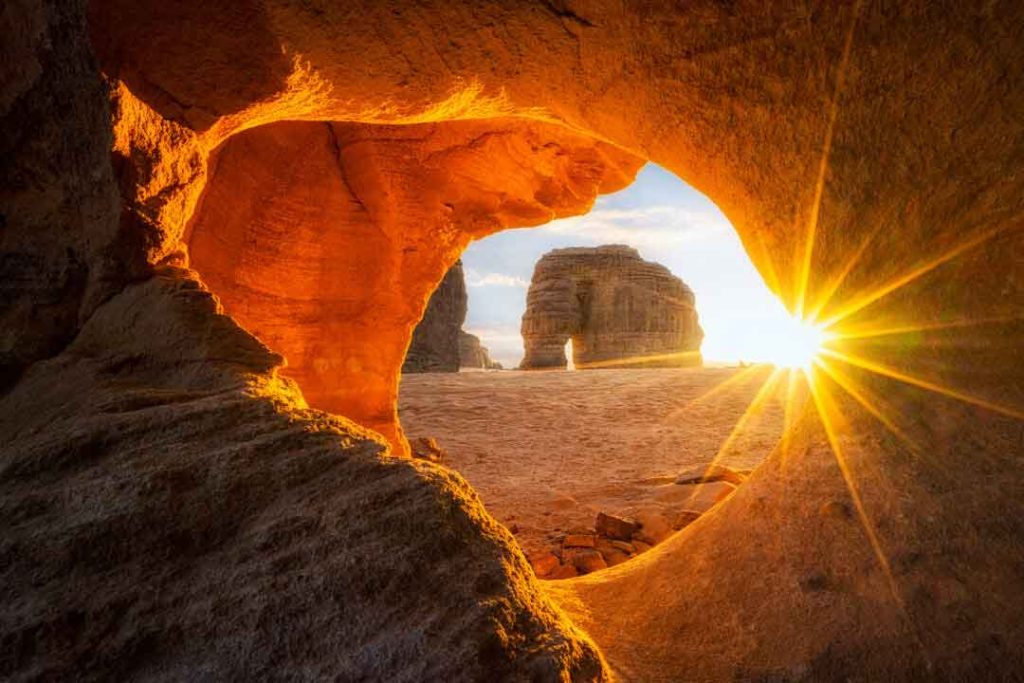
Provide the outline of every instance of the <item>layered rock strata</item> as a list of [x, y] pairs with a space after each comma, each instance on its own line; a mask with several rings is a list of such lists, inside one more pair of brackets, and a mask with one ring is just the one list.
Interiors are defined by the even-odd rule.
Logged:
[[537, 369], [567, 366], [566, 343], [571, 339], [573, 343], [574, 364], [577, 369], [605, 367], [669, 367], [701, 365], [700, 345], [704, 335], [698, 321], [693, 292], [664, 266], [643, 260], [636, 249], [622, 245], [606, 245], [601, 247], [556, 249], [544, 255], [535, 266], [521, 327], [524, 343], [523, 369]]
[[[212, 154], [209, 176], [184, 235], [186, 255], [231, 316], [286, 359], [282, 374], [297, 380], [311, 406], [345, 415], [383, 434], [399, 453], [408, 449], [397, 420], [396, 401], [400, 371], [411, 336], [435, 287], [471, 240], [512, 225], [529, 225], [585, 211], [600, 192], [619, 187], [632, 178], [641, 162], [629, 154], [549, 124], [510, 119], [399, 126], [377, 126], [347, 123], [286, 121], [249, 129], [232, 137]], [[465, 315], [455, 291], [453, 313]], [[455, 327], [448, 321], [446, 334], [454, 335]]]
[[402, 369], [402, 373], [417, 372], [457, 372], [462, 364], [463, 335], [462, 326], [466, 317], [468, 300], [461, 259], [449, 269], [431, 296], [422, 318], [415, 328]]
[[502, 365], [491, 358], [488, 348], [482, 345], [481, 340], [475, 335], [463, 331], [459, 336], [460, 361], [461, 367], [476, 369], [489, 369], [493, 370], [502, 369]]
[[478, 337], [461, 330], [466, 317], [468, 300], [461, 259], [451, 267], [432, 294], [422, 318], [415, 328], [402, 368], [402, 373], [433, 372], [456, 372], [462, 367], [477, 369], [500, 369], [501, 365], [491, 359], [487, 348], [483, 347]]

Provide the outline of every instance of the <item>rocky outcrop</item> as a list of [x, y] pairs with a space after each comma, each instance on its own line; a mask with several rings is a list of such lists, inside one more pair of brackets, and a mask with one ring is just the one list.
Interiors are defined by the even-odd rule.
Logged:
[[402, 369], [402, 373], [433, 372], [456, 372], [462, 367], [477, 369], [501, 369], [501, 365], [490, 358], [487, 348], [482, 346], [478, 337], [462, 330], [466, 315], [468, 301], [461, 259], [449, 270], [431, 296], [423, 316], [415, 329]]
[[490, 356], [487, 347], [482, 346], [480, 339], [475, 335], [462, 331], [459, 338], [460, 358], [461, 367], [476, 369], [502, 369], [501, 363], [494, 361]]
[[525, 352], [521, 367], [526, 370], [567, 366], [565, 347], [568, 340], [572, 339], [575, 367], [579, 369], [602, 367], [669, 367], [701, 365], [700, 349], [703, 333], [699, 325], [692, 291], [663, 265], [643, 260], [635, 249], [622, 245], [606, 245], [601, 247], [556, 249], [544, 255], [536, 264], [527, 298], [527, 308], [521, 321]]
[[[380, 438], [343, 417], [309, 409], [295, 383], [276, 375], [282, 360], [232, 321], [189, 271], [163, 268], [151, 279], [129, 287], [100, 307], [63, 354], [33, 366], [0, 404], [0, 679], [148, 680], [153, 679], [269, 680], [300, 669], [313, 678], [403, 680], [503, 677], [525, 681], [567, 669], [586, 679], [600, 673], [599, 656], [532, 584], [529, 567], [504, 528], [491, 519], [470, 487], [456, 473], [420, 459], [393, 458]], [[493, 632], [520, 629], [533, 635], [515, 644], [494, 640]]]
[[641, 162], [631, 155], [549, 124], [508, 119], [386, 126], [338, 122], [284, 121], [249, 129], [230, 138], [212, 154], [211, 172], [186, 231], [181, 249], [233, 318], [288, 360], [281, 374], [298, 381], [310, 406], [348, 416], [384, 435], [399, 454], [408, 452], [396, 414], [398, 382], [411, 335], [437, 285], [471, 240], [511, 225], [527, 225], [585, 211], [600, 192], [629, 182]]
[[402, 369], [402, 373], [429, 372], [458, 372], [461, 363], [462, 338], [465, 333], [461, 329], [466, 316], [468, 300], [461, 259], [450, 268], [431, 296], [422, 318], [416, 327]]

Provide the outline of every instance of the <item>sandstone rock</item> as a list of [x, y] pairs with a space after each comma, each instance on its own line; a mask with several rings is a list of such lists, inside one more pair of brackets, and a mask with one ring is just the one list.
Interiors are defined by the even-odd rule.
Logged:
[[402, 368], [402, 373], [429, 372], [457, 372], [460, 366], [462, 326], [466, 318], [468, 300], [461, 259], [447, 271], [430, 298], [423, 316], [415, 328]]
[[742, 484], [750, 474], [717, 464], [713, 464], [707, 467], [690, 470], [679, 475], [675, 480], [674, 484], [683, 485], [723, 481], [736, 485]]
[[666, 487], [655, 495], [656, 499], [663, 502], [677, 504], [687, 510], [699, 513], [706, 512], [733, 493], [736, 487], [726, 481], [716, 481], [703, 484], [677, 485]]
[[540, 555], [531, 559], [531, 564], [537, 577], [546, 577], [555, 569], [560, 566], [561, 562], [557, 556], [549, 552]]
[[563, 541], [563, 546], [569, 548], [593, 548], [595, 544], [595, 537], [591, 534], [570, 534], [565, 537]]
[[596, 517], [595, 528], [598, 534], [601, 534], [611, 539], [623, 540], [624, 541], [631, 539], [633, 534], [637, 529], [637, 524], [631, 520], [607, 514], [603, 512], [599, 512]]
[[672, 525], [674, 529], [679, 530], [687, 526], [698, 519], [702, 514], [701, 512], [694, 510], [683, 510], [675, 514]]
[[652, 545], [640, 540], [634, 540], [632, 544], [634, 547], [637, 554], [642, 553], [647, 551], [651, 549]]
[[437, 463], [444, 461], [447, 455], [434, 438], [430, 437], [419, 437], [410, 440], [410, 450], [413, 457]]
[[527, 298], [527, 308], [522, 320], [525, 355], [520, 367], [530, 369], [567, 366], [564, 350], [567, 341], [572, 338], [575, 367], [665, 367], [701, 365], [700, 349], [703, 333], [698, 323], [693, 293], [682, 281], [661, 265], [643, 260], [635, 249], [621, 245], [608, 245], [600, 247], [556, 249], [544, 255], [536, 265]]
[[[595, 543], [595, 549], [602, 555], [609, 567], [620, 563], [628, 558], [632, 552], [632, 546], [622, 541], [614, 541], [600, 536]], [[628, 546], [630, 551], [625, 551], [621, 546]]]
[[571, 564], [562, 564], [551, 571], [545, 578], [549, 580], [557, 580], [573, 578], [579, 575], [577, 568]]
[[630, 554], [620, 550], [612, 549], [613, 550], [601, 551], [601, 554], [608, 567], [615, 566], [624, 562], [630, 558]]
[[460, 335], [460, 361], [461, 367], [480, 369], [498, 370], [503, 368], [501, 364], [491, 359], [488, 349], [481, 344], [480, 340], [477, 336], [463, 331]]
[[585, 574], [607, 568], [608, 565], [601, 553], [596, 550], [590, 549], [583, 549], [575, 551], [572, 555], [572, 563], [581, 574]]
[[[620, 174], [616, 153], [606, 156], [589, 140], [543, 124], [509, 120], [504, 123], [471, 121], [405, 126], [369, 126], [349, 122], [283, 121], [251, 128], [229, 138], [213, 155], [214, 172], [197, 202], [185, 243], [178, 245], [233, 318], [288, 360], [281, 373], [299, 383], [310, 406], [343, 414], [382, 434], [400, 455], [408, 448], [397, 421], [396, 404], [400, 371], [414, 329], [432, 292], [472, 238], [508, 226], [548, 220], [555, 214], [582, 212], [608, 177]], [[571, 193], [557, 190], [562, 182], [573, 186]], [[537, 195], [536, 185], [551, 190]]]
[[[1024, 442], [1022, 283], [1021, 73], [1020, 2], [838, 3], [828, 11], [808, 11], [804, 3], [558, 3], [202, 2], [17, 0], [0, 11], [0, 232], [0, 321], [4, 388], [0, 401], [0, 642], [3, 679], [260, 679], [290, 671], [343, 680], [596, 680], [625, 670], [638, 680], [1013, 680], [1024, 667], [1020, 442]], [[430, 292], [471, 238], [587, 211], [597, 194], [623, 187], [646, 158], [684, 177], [723, 208], [763, 278], [789, 308], [838, 317], [847, 331], [914, 330], [885, 340], [849, 336], [841, 349], [917, 383], [846, 364], [842, 372], [899, 419], [908, 447], [856, 401], [826, 381], [822, 398], [840, 417], [842, 453], [895, 572], [891, 582], [856, 521], [807, 513], [849, 495], [819, 415], [806, 412], [749, 483], [759, 495], [739, 496], [657, 556], [595, 580], [538, 587], [519, 552], [458, 477], [425, 463], [384, 456], [368, 426], [404, 450], [393, 404], [402, 358]], [[153, 287], [156, 267], [192, 263], [234, 320], [260, 339], [225, 343], [225, 321], [170, 305], [202, 298], [200, 286]], [[809, 600], [797, 581], [764, 581], [766, 567], [791, 578], [818, 572], [848, 589]], [[191, 233], [198, 229], [212, 251], [197, 260]]]
[[626, 553], [629, 554], [636, 552], [636, 548], [634, 547], [633, 543], [626, 541], [612, 540], [611, 544], [614, 548]]
[[[427, 666], [457, 678], [473, 667], [481, 677], [497, 668], [527, 680], [537, 665], [562, 670], [580, 644], [550, 606], [539, 610], [530, 566], [460, 476], [427, 462], [392, 457], [378, 437], [344, 418], [308, 409], [295, 383], [276, 375], [282, 359], [218, 311], [215, 299], [186, 271], [162, 268], [156, 276], [133, 285], [100, 306], [63, 354], [33, 366], [0, 401], [0, 546], [0, 629], [5, 655], [0, 661], [0, 679], [31, 678], [15, 672], [67, 672], [57, 678], [75, 679], [91, 671], [97, 680], [164, 678], [268, 679], [291, 667], [344, 680], [382, 665], [364, 659], [366, 642], [403, 643], [410, 625], [441, 619], [409, 652], [394, 650], [384, 668], [401, 679], [418, 680]], [[462, 652], [468, 643], [474, 658], [496, 647], [487, 634], [494, 628], [517, 629], [522, 618], [530, 622], [532, 655], [508, 643], [477, 664], [457, 656], [447, 665], [439, 651]], [[384, 597], [380, 581], [405, 587]], [[432, 587], [411, 600], [419, 580]], [[309, 647], [312, 642], [324, 644], [333, 654]], [[67, 481], [77, 481], [75, 495], [68, 495]], [[569, 638], [569, 650], [551, 639]], [[552, 645], [560, 655], [544, 662]], [[515, 663], [523, 655], [536, 664]], [[518, 655], [499, 654], [510, 646]]]
[[639, 528], [634, 534], [634, 538], [650, 545], [654, 545], [663, 541], [673, 533], [672, 523], [660, 512], [653, 510], [641, 510], [636, 516]]

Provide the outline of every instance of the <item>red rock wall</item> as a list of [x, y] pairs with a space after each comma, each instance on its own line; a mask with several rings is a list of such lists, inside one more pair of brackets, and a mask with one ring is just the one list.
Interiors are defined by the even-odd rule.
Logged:
[[216, 154], [209, 181], [189, 230], [189, 260], [220, 299], [228, 313], [288, 361], [283, 373], [299, 382], [309, 405], [347, 416], [385, 435], [400, 453], [407, 448], [397, 423], [396, 404], [400, 369], [413, 330], [434, 287], [471, 239], [507, 227], [533, 224], [587, 210], [599, 192], [617, 188], [632, 178], [640, 162], [627, 154], [553, 126], [519, 121], [484, 121], [399, 127], [287, 122], [255, 128], [232, 138]]

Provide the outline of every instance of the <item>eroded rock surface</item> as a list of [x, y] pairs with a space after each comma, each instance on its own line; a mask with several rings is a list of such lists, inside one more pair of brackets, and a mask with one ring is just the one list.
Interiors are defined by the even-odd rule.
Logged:
[[481, 344], [481, 340], [475, 335], [463, 331], [460, 336], [460, 361], [461, 367], [476, 369], [502, 369], [501, 363], [493, 360], [490, 356], [489, 349]]
[[[186, 271], [166, 268], [150, 280], [129, 287], [99, 308], [69, 347], [54, 359], [35, 364], [0, 402], [0, 678], [7, 680], [58, 679], [279, 679], [297, 670], [314, 679], [438, 680], [499, 678], [557, 680], [564, 672], [585, 680], [601, 675], [597, 652], [533, 586], [530, 568], [506, 530], [490, 518], [464, 480], [450, 470], [416, 459], [394, 458], [372, 433], [344, 418], [307, 408], [295, 383], [276, 374], [282, 360], [220, 312], [214, 298]], [[509, 630], [519, 634], [515, 641], [494, 637]]]
[[461, 366], [462, 328], [466, 316], [468, 299], [461, 259], [450, 268], [431, 296], [422, 318], [416, 327], [401, 372], [457, 372]]
[[[836, 3], [825, 10], [802, 2], [584, 3], [326, 3], [109, 0], [86, 5], [80, 0], [17, 0], [0, 12], [3, 331], [1, 632], [5, 678], [251, 677], [293, 670], [324, 677], [411, 680], [497, 676], [557, 680], [601, 677], [598, 656], [531, 583], [518, 581], [511, 541], [469, 503], [463, 483], [442, 471], [378, 457], [374, 438], [353, 426], [348, 446], [335, 419], [300, 409], [294, 386], [248, 390], [224, 381], [241, 373], [266, 377], [273, 362], [259, 344], [222, 345], [213, 325], [137, 324], [139, 309], [161, 310], [153, 266], [189, 262], [189, 225], [204, 223], [221, 247], [199, 272], [232, 317], [289, 360], [310, 403], [344, 414], [404, 446], [393, 408], [398, 370], [427, 297], [470, 237], [586, 211], [596, 194], [624, 186], [643, 158], [659, 163], [710, 196], [729, 217], [766, 282], [794, 312], [842, 323], [838, 379], [821, 377], [816, 405], [740, 491], [645, 558], [553, 589], [565, 610], [597, 640], [612, 670], [629, 679], [1010, 680], [1024, 668], [1024, 472], [1022, 468], [1024, 255], [1023, 8], [1019, 2]], [[291, 315], [275, 298], [324, 315], [324, 328]], [[359, 279], [331, 278], [337, 261], [359, 260]], [[337, 350], [304, 355], [317, 335], [337, 343]], [[264, 298], [245, 298], [264, 267]], [[275, 315], [289, 331], [271, 344]]]
[[599, 194], [631, 181], [641, 162], [630, 154], [549, 124], [512, 119], [397, 126], [287, 121], [253, 128], [231, 138], [212, 156], [212, 170], [187, 231], [187, 256], [230, 315], [288, 361], [282, 373], [298, 381], [309, 405], [347, 416], [383, 434], [399, 453], [408, 449], [395, 414], [398, 382], [408, 343], [434, 289], [471, 239], [511, 226], [532, 225], [585, 211]]
[[462, 330], [466, 315], [468, 301], [461, 259], [451, 267], [432, 294], [422, 318], [416, 327], [402, 369], [402, 373], [433, 372], [456, 372], [462, 367], [477, 369], [500, 369], [501, 365], [490, 358], [487, 347], [483, 347], [478, 337]]
[[572, 339], [575, 366], [580, 369], [591, 367], [664, 367], [701, 365], [700, 349], [703, 333], [699, 325], [692, 291], [665, 267], [642, 259], [636, 249], [622, 245], [607, 245], [593, 248], [578, 247], [553, 250], [544, 255], [536, 264], [527, 298], [527, 308], [521, 321], [525, 352], [521, 368], [536, 369], [566, 366], [565, 345]]

